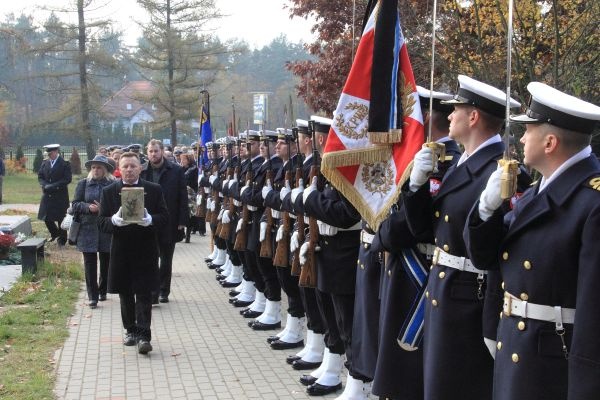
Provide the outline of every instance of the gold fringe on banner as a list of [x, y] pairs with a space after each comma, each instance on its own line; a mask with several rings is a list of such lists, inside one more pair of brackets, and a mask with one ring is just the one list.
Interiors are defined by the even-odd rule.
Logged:
[[381, 145], [385, 144], [389, 145], [401, 142], [402, 136], [402, 129], [391, 129], [387, 132], [368, 132], [368, 137], [371, 144], [377, 145]]
[[324, 154], [322, 160], [321, 170], [323, 174], [336, 189], [341, 192], [344, 196], [357, 210], [369, 225], [376, 231], [379, 226], [388, 216], [390, 208], [398, 201], [400, 194], [402, 185], [408, 180], [412, 166], [412, 160], [403, 173], [393, 194], [388, 200], [380, 209], [373, 212], [367, 201], [347, 179], [339, 172], [338, 167], [353, 166], [369, 163], [388, 161], [392, 159], [392, 155], [391, 146], [374, 146], [368, 148], [356, 150], [346, 150]]

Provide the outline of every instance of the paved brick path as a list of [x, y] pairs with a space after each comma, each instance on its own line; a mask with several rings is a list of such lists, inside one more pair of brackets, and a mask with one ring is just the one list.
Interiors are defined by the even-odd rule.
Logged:
[[[294, 351], [272, 351], [265, 340], [272, 332], [253, 332], [236, 309], [229, 305], [227, 291], [219, 286], [215, 279], [215, 272], [206, 268], [203, 259], [208, 252], [208, 239], [193, 235], [191, 244], [177, 244], [174, 260], [174, 272], [170, 302], [153, 308], [153, 351], [147, 356], [139, 355], [134, 347], [123, 347], [122, 342], [122, 330], [118, 296], [112, 295], [95, 310], [89, 309], [82, 290], [75, 313], [69, 322], [70, 335], [61, 351], [56, 354], [57, 381], [55, 391], [59, 399], [129, 400], [158, 399], [306, 399], [305, 388], [297, 381], [300, 374], [285, 363], [285, 357]], [[325, 398], [336, 398], [335, 394]]]

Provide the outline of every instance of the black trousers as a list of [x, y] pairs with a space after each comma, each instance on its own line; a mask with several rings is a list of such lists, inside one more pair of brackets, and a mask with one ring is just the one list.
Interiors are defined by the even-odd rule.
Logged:
[[281, 301], [281, 286], [278, 279], [276, 267], [274, 266], [271, 258], [264, 258], [259, 256], [256, 252], [258, 268], [259, 272], [262, 277], [265, 287], [264, 293], [267, 300], [274, 301]]
[[[107, 282], [110, 253], [106, 252], [83, 252], [86, 287], [89, 301], [98, 301], [99, 294], [105, 295], [107, 292]], [[98, 257], [100, 262], [100, 276], [98, 280]]]
[[325, 328], [325, 337], [324, 335], [325, 344], [332, 354], [344, 354], [345, 351], [344, 344], [339, 332], [333, 303], [331, 295], [327, 293], [319, 291], [318, 289], [314, 289], [320, 314]]
[[52, 238], [58, 238], [58, 242], [63, 245], [66, 244], [67, 238], [67, 231], [61, 229], [60, 226], [60, 221], [43, 220]]
[[159, 244], [160, 262], [159, 267], [160, 289], [160, 295], [166, 297], [170, 294], [170, 290], [172, 274], [172, 263], [176, 242], [164, 244], [162, 243]]
[[249, 281], [253, 281], [255, 286], [258, 291], [264, 293], [265, 289], [265, 284], [260, 273], [258, 269], [258, 257], [255, 252], [247, 249], [244, 253], [245, 258], [245, 262], [243, 266], [244, 274], [244, 279]]
[[138, 337], [136, 338], [151, 341], [151, 321], [152, 307], [151, 294], [149, 291], [145, 293], [135, 293], [119, 294], [121, 309], [121, 314], [123, 325], [127, 332], [135, 334]]
[[197, 228], [199, 233], [203, 235], [206, 234], [206, 221], [204, 217], [196, 217], [197, 219]]
[[287, 312], [293, 317], [299, 318], [304, 317], [305, 313], [304, 305], [300, 293], [300, 289], [298, 285], [300, 277], [291, 275], [291, 267], [276, 267], [276, 270], [280, 285], [284, 292], [288, 298], [288, 307]]
[[228, 240], [225, 240], [227, 251], [227, 253], [231, 262], [234, 266], [239, 266], [243, 263], [240, 257], [240, 252], [234, 250], [234, 243]]
[[324, 325], [317, 301], [316, 295], [315, 293], [316, 289], [312, 288], [304, 287], [299, 287], [299, 291], [303, 305], [306, 314], [307, 324], [307, 329], [311, 330], [317, 334], [325, 334], [325, 325]]

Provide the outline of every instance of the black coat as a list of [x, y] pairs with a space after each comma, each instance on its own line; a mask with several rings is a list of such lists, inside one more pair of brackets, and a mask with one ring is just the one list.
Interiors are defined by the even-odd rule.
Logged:
[[198, 191], [198, 168], [196, 165], [192, 165], [185, 170], [184, 173], [186, 184], [187, 186], [191, 188], [196, 192]]
[[[423, 347], [424, 351], [424, 377], [425, 399], [485, 400], [491, 399], [493, 360], [484, 343], [484, 324], [487, 330], [485, 337], [494, 339], [499, 310], [490, 308], [490, 313], [484, 316], [484, 302], [478, 298], [478, 283], [476, 274], [437, 265], [432, 269], [428, 280]], [[404, 186], [402, 194], [408, 224], [412, 234], [417, 238], [435, 238], [436, 245], [454, 256], [467, 257], [462, 233], [469, 211], [482, 192], [490, 175], [497, 167], [497, 160], [502, 157], [504, 147], [502, 143], [494, 143], [479, 150], [458, 167], [451, 167], [443, 178], [440, 189], [436, 196], [431, 197], [429, 181], [413, 194], [408, 188], [408, 183]], [[500, 282], [487, 275], [488, 286], [492, 288], [499, 286]]]
[[[356, 273], [355, 269], [357, 264], [360, 230], [351, 230], [349, 231], [340, 231], [334, 236], [319, 236], [320, 251], [316, 252], [317, 266], [317, 282], [319, 290], [326, 293], [345, 295], [355, 293]], [[304, 205], [304, 210], [306, 214], [334, 227], [346, 229], [360, 222], [361, 218], [358, 212], [347, 199], [327, 183], [323, 192], [315, 191], [309, 195]]]
[[77, 249], [82, 252], [110, 252], [111, 235], [108, 233], [100, 232], [98, 225], [98, 214], [91, 214], [88, 207], [96, 201], [100, 202], [103, 188], [108, 186], [114, 182], [104, 178], [98, 181], [93, 179], [89, 181], [85, 178], [78, 182], [72, 204], [73, 212], [79, 215], [81, 223], [79, 233], [77, 237]]
[[123, 185], [122, 181], [118, 181], [103, 189], [98, 220], [100, 231], [112, 234], [108, 280], [108, 292], [113, 293], [146, 293], [157, 290], [159, 285], [158, 264], [158, 258], [159, 254], [157, 233], [166, 227], [169, 219], [168, 211], [159, 185], [140, 179], [138, 185], [144, 188], [144, 205], [153, 220], [152, 225], [145, 227], [135, 224], [118, 227], [112, 224], [111, 218], [121, 207], [120, 194]]
[[[600, 398], [600, 327], [598, 285], [600, 281], [600, 193], [598, 183], [600, 179], [600, 164], [594, 154], [567, 169], [539, 194], [537, 185], [529, 190], [518, 200], [514, 209], [504, 218], [499, 210], [485, 223], [479, 218], [477, 205], [473, 208], [467, 228], [469, 250], [474, 261], [484, 268], [500, 270], [506, 291], [531, 303], [576, 309], [575, 324], [565, 324], [565, 342], [570, 355], [567, 361], [562, 350], [562, 344], [554, 323], [515, 316], [503, 316], [500, 321], [497, 336], [499, 347], [496, 355], [494, 377], [494, 400], [538, 399], [551, 400], [587, 400]], [[518, 363], [512, 359], [518, 355]]]
[[59, 156], [56, 160], [54, 165], [51, 169], [51, 163], [49, 159], [44, 160], [38, 172], [38, 181], [42, 189], [43, 193], [39, 208], [38, 219], [52, 221], [62, 221], [66, 214], [69, 204], [68, 184], [72, 182], [72, 175], [70, 163]]
[[[165, 159], [164, 164], [160, 171], [158, 183], [162, 189], [163, 194], [169, 213], [169, 218], [165, 228], [160, 231], [159, 238], [159, 242], [166, 244], [183, 240], [182, 231], [178, 231], [178, 226], [187, 226], [189, 219], [189, 214], [187, 188], [186, 179], [182, 167]], [[152, 168], [150, 165], [141, 173], [140, 178], [152, 183]]]

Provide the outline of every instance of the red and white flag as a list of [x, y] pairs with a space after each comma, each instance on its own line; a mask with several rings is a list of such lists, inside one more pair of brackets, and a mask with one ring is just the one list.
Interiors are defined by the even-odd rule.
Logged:
[[423, 119], [413, 73], [400, 24], [400, 17], [397, 7], [397, 0], [379, 0], [371, 13], [362, 35], [351, 69], [333, 117], [333, 121], [324, 150], [321, 169], [326, 178], [351, 202], [374, 230], [386, 218], [392, 205], [397, 202], [401, 186], [408, 177], [409, 171], [408, 166], [424, 141]]

